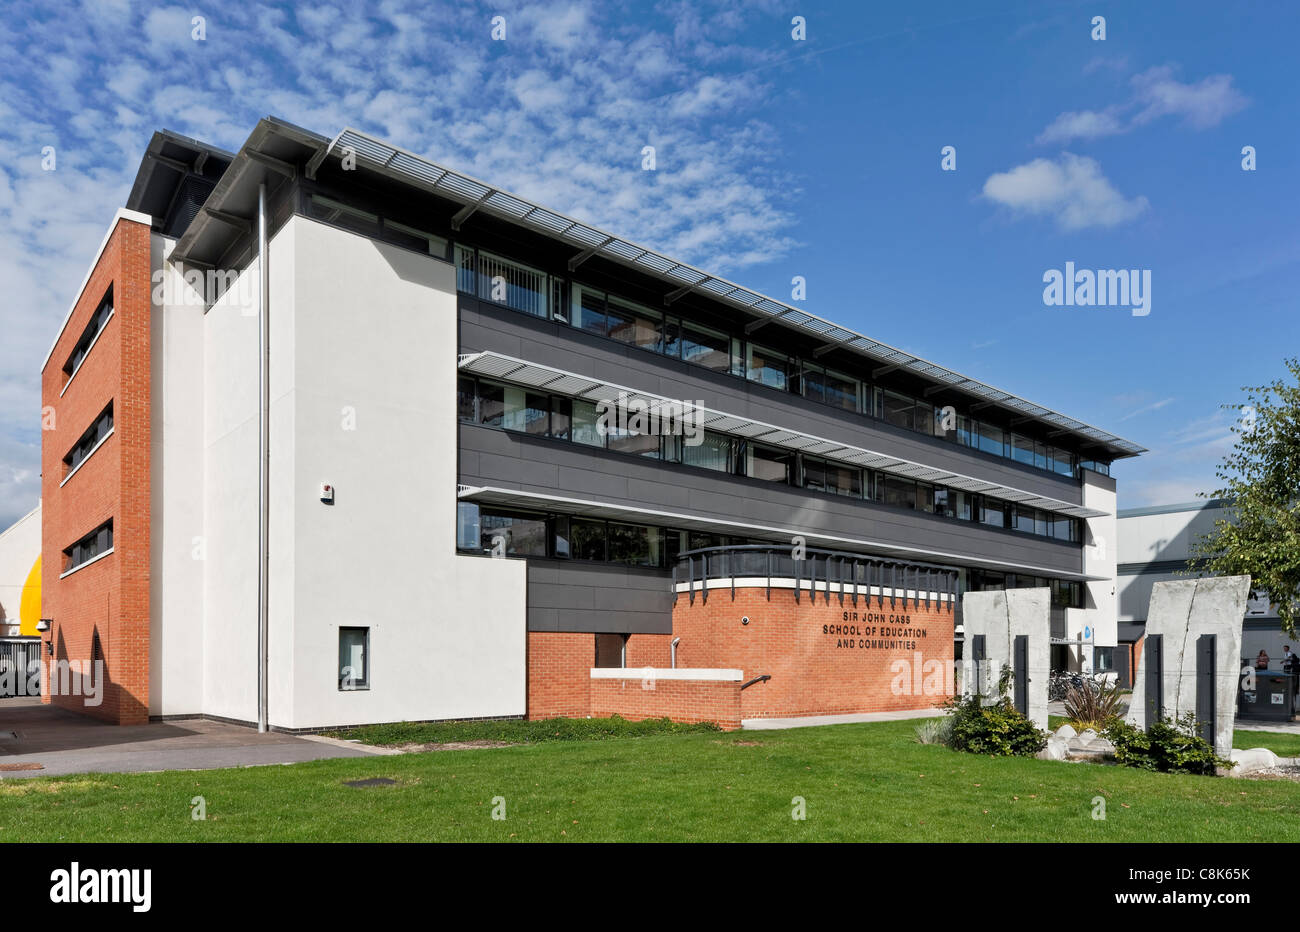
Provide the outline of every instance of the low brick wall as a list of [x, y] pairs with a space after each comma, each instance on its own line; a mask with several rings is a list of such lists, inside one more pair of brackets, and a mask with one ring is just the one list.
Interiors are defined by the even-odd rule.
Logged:
[[[627, 669], [623, 670], [592, 670], [590, 684], [592, 717], [605, 717], [616, 714], [628, 720], [666, 717], [681, 723], [713, 722], [725, 730], [735, 730], [741, 727], [741, 681], [737, 670], [734, 677], [723, 679], [704, 671]], [[687, 679], [682, 676], [693, 674], [710, 677], [706, 679]]]

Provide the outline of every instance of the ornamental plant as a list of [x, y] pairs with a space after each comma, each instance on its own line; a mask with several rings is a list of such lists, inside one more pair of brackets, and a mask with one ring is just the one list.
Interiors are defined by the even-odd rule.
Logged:
[[1197, 734], [1197, 723], [1193, 714], [1189, 713], [1176, 720], [1165, 717], [1145, 731], [1118, 719], [1105, 729], [1104, 735], [1114, 746], [1114, 759], [1120, 764], [1150, 771], [1207, 775], [1214, 775], [1218, 767], [1231, 768], [1233, 762], [1217, 757], [1211, 744]]
[[945, 705], [952, 722], [948, 745], [955, 750], [994, 756], [1034, 756], [1046, 745], [1046, 736], [1025, 716], [1017, 710], [1008, 694], [1011, 670], [1004, 669], [998, 683], [998, 698], [988, 705], [982, 696], [953, 697]]

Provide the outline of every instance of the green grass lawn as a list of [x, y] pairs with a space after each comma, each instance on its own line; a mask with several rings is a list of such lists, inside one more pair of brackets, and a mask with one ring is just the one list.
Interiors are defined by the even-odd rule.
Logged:
[[[550, 741], [493, 749], [449, 751], [218, 771], [109, 775], [0, 782], [0, 840], [423, 841], [815, 840], [948, 841], [1300, 841], [1300, 783], [1152, 774], [1113, 766], [985, 758], [914, 743], [915, 720], [766, 732], [682, 733], [592, 741]], [[390, 777], [396, 785], [353, 789], [343, 780]], [[190, 819], [191, 798], [206, 799], [207, 821]], [[793, 797], [806, 800], [807, 820], [791, 819]], [[505, 797], [506, 820], [492, 820], [493, 797]], [[1097, 796], [1106, 800], [1105, 821], [1091, 818]]]

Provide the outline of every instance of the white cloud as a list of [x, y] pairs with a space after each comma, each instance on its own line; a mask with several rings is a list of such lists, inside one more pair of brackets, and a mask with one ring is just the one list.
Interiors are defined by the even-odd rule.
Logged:
[[1063, 143], [1076, 139], [1090, 139], [1126, 133], [1165, 117], [1180, 117], [1185, 125], [1198, 130], [1213, 128], [1248, 105], [1248, 99], [1233, 86], [1233, 76], [1225, 74], [1212, 75], [1193, 83], [1181, 83], [1173, 77], [1175, 69], [1171, 66], [1157, 66], [1131, 78], [1133, 93], [1127, 101], [1101, 110], [1068, 111], [1060, 114], [1035, 139], [1040, 144]]
[[1072, 231], [1096, 227], [1107, 228], [1131, 221], [1142, 215], [1149, 206], [1146, 197], [1125, 198], [1104, 175], [1098, 163], [1090, 158], [1063, 153], [1058, 161], [1040, 158], [987, 178], [983, 190], [983, 197], [1020, 214], [1053, 217], [1062, 229]]
[[1074, 111], [1061, 113], [1035, 140], [1041, 144], [1069, 141], [1075, 139], [1089, 139], [1118, 134], [1124, 132], [1124, 124], [1115, 112]]
[[[573, 215], [722, 274], [788, 254], [799, 182], [776, 168], [781, 134], [756, 116], [775, 91], [746, 70], [779, 57], [767, 44], [744, 45], [738, 37], [755, 14], [736, 0], [718, 0], [705, 9], [671, 0], [629, 29], [620, 24], [621, 9], [577, 0], [534, 4], [511, 14], [506, 43], [490, 41], [490, 16], [482, 8], [429, 4], [423, 0], [381, 0], [373, 5], [326, 1], [296, 8], [231, 4], [209, 9], [113, 2], [94, 5], [95, 16], [55, 16], [32, 0], [18, 0], [0, 40], [0, 146], [0, 293], [19, 297], [6, 313], [0, 353], [0, 523], [31, 508], [39, 491], [39, 365], [115, 209], [123, 204], [152, 130], [167, 128], [235, 151], [261, 116], [274, 115], [330, 136], [350, 124]], [[40, 149], [47, 144], [58, 147], [58, 171], [40, 171]], [[657, 171], [640, 171], [640, 149], [657, 146]], [[194, 15], [206, 15], [207, 41], [191, 39]], [[765, 0], [762, 15], [774, 15], [774, 0]]]
[[1181, 117], [1185, 123], [1195, 129], [1207, 129], [1215, 126], [1247, 105], [1247, 99], [1234, 87], [1232, 75], [1221, 74], [1209, 76], [1194, 84], [1180, 83], [1172, 77], [1173, 68], [1166, 66], [1151, 69], [1134, 77], [1133, 82], [1142, 108], [1133, 118], [1134, 125], [1143, 125], [1163, 116]]

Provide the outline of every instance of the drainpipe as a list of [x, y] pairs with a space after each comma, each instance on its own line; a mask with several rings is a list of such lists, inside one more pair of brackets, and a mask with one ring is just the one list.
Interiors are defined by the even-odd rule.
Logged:
[[269, 618], [268, 594], [269, 556], [269, 376], [269, 262], [267, 239], [266, 187], [263, 182], [258, 188], [258, 249], [260, 280], [259, 301], [259, 395], [258, 588], [258, 733], [268, 731], [268, 640]]
[[677, 647], [681, 639], [680, 637], [675, 637], [671, 643], [671, 667], [675, 669], [677, 665], [676, 661]]

